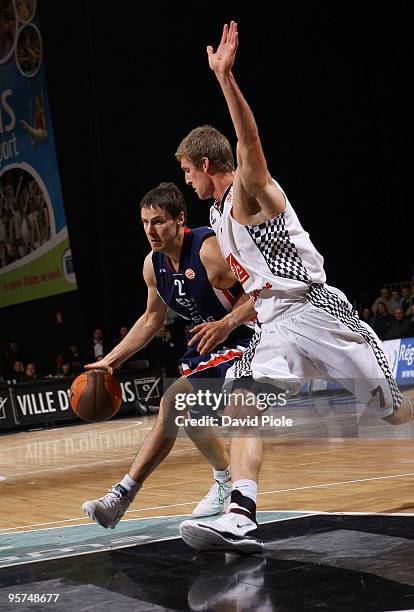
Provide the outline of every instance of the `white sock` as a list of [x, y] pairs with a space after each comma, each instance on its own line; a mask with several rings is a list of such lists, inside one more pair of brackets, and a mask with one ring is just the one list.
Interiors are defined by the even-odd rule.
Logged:
[[250, 498], [256, 503], [257, 493], [257, 484], [255, 481], [247, 479], [243, 479], [234, 482], [233, 485], [232, 490], [238, 490], [243, 495]]
[[214, 467], [213, 470], [214, 479], [217, 481], [222, 484], [223, 483], [229, 481], [231, 478], [231, 469], [230, 464], [228, 467], [223, 470], [216, 470]]
[[132, 479], [129, 475], [130, 474], [126, 474], [120, 483], [127, 491], [130, 491], [135, 487], [141, 488], [141, 485]]

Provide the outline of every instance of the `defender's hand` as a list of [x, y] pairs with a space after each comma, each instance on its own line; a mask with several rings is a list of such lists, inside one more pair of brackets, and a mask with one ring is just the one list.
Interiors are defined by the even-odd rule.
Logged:
[[221, 343], [226, 339], [233, 328], [229, 319], [224, 318], [218, 321], [202, 323], [194, 327], [191, 331], [194, 335], [187, 345], [192, 346], [198, 343], [197, 347], [197, 351], [202, 355], [212, 351], [214, 347]]
[[232, 21], [229, 27], [226, 23], [224, 26], [221, 40], [216, 52], [214, 52], [212, 46], [208, 46], [207, 49], [208, 59], [210, 67], [217, 75], [228, 75], [231, 71], [235, 58], [238, 45], [238, 39], [237, 22]]

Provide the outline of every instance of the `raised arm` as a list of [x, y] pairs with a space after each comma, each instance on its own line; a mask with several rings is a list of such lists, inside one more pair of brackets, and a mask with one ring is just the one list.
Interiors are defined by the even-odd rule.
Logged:
[[85, 365], [85, 369], [100, 368], [104, 368], [112, 373], [112, 370], [123, 363], [126, 359], [145, 346], [153, 338], [164, 323], [167, 315], [167, 307], [160, 297], [157, 292], [156, 281], [152, 264], [152, 252], [145, 259], [143, 270], [143, 274], [148, 288], [147, 305], [146, 311], [137, 321], [120, 343], [113, 348], [102, 360], [94, 363]]
[[215, 52], [212, 46], [207, 46], [207, 51], [210, 68], [214, 71], [226, 100], [237, 137], [237, 159], [238, 165], [234, 179], [235, 194], [233, 208], [233, 214], [238, 221], [245, 224], [259, 222], [276, 214], [280, 214], [285, 209], [285, 199], [283, 194], [275, 185], [267, 169], [267, 165], [259, 135], [257, 125], [252, 111], [239, 88], [232, 72], [238, 46], [238, 33], [237, 24], [232, 21], [229, 26], [225, 24], [219, 46]]

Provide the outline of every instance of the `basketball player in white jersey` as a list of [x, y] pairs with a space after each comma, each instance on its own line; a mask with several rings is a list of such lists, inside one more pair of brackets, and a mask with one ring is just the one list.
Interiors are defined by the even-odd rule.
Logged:
[[[215, 53], [210, 45], [207, 49], [209, 64], [217, 78], [228, 106], [237, 137], [237, 170], [229, 165], [231, 147], [227, 139], [209, 125], [194, 129], [183, 139], [176, 152], [187, 184], [192, 186], [200, 199], [216, 199], [211, 214], [211, 223], [217, 235], [223, 255], [248, 294], [253, 298], [258, 318], [256, 333], [243, 357], [231, 370], [238, 389], [258, 389], [263, 381], [269, 381], [281, 388], [295, 390], [309, 378], [322, 378], [339, 383], [367, 405], [374, 408], [382, 419], [392, 424], [400, 424], [412, 420], [411, 400], [401, 394], [393, 377], [380, 341], [370, 328], [362, 322], [342, 292], [327, 285], [322, 257], [313, 245], [282, 189], [269, 174], [254, 117], [235, 80], [232, 70], [238, 45], [237, 23], [231, 22], [230, 26], [225, 25], [220, 43]], [[233, 479], [233, 492], [227, 514], [212, 524], [196, 521], [184, 521], [180, 530], [185, 542], [195, 549], [258, 552], [262, 547], [254, 532], [257, 526], [255, 517], [257, 486], [262, 454], [261, 440], [258, 436], [232, 439], [231, 460]]]

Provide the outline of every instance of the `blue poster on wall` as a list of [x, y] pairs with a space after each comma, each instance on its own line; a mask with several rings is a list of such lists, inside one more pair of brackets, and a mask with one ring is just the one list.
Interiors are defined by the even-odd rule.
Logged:
[[70, 247], [55, 149], [44, 67], [42, 38], [37, 12], [37, 0], [0, 0], [0, 307], [18, 303], [72, 290], [77, 288]]

